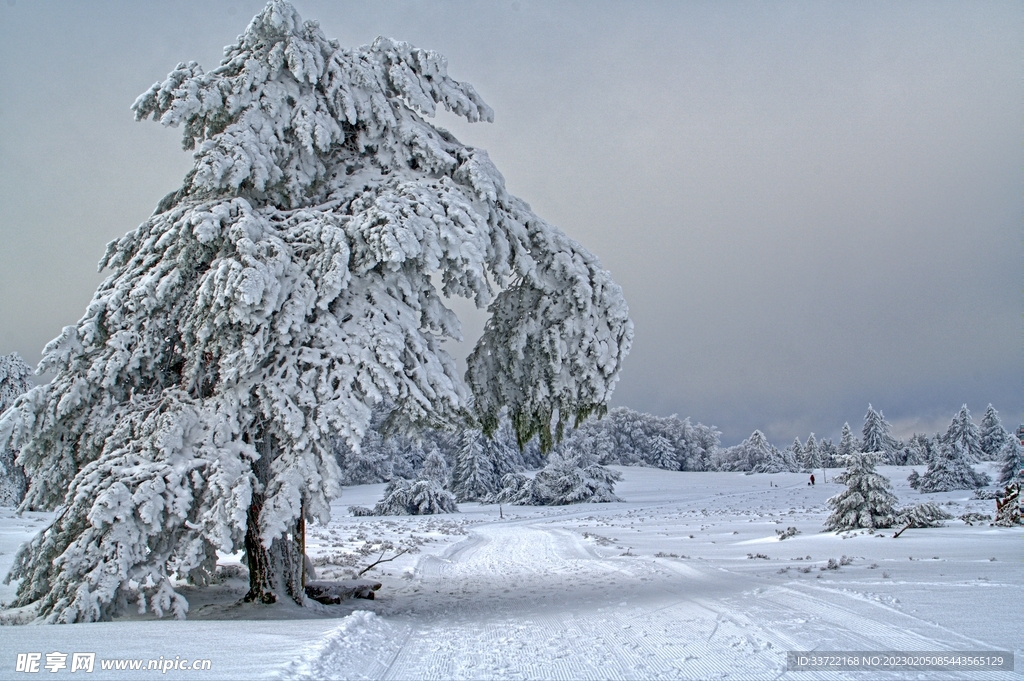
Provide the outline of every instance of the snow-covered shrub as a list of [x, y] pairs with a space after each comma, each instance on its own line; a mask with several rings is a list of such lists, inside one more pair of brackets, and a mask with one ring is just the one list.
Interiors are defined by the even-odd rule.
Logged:
[[393, 516], [398, 515], [426, 515], [459, 512], [454, 496], [434, 480], [420, 480], [412, 481], [396, 478], [386, 485], [383, 498], [371, 510], [359, 507], [350, 507], [350, 511], [355, 515]]
[[509, 473], [502, 477], [499, 489], [480, 501], [484, 503], [493, 504], [530, 505], [534, 504], [532, 483], [531, 479], [520, 473]]
[[926, 502], [899, 509], [896, 514], [894, 524], [898, 526], [908, 526], [914, 528], [941, 527], [944, 520], [953, 519], [953, 515], [947, 512], [933, 502]]
[[[449, 77], [444, 56], [384, 37], [355, 50], [342, 47], [283, 0], [271, 0], [208, 73], [195, 62], [183, 63], [135, 100], [135, 116], [181, 127], [195, 163], [179, 190], [167, 195], [141, 226], [109, 244], [100, 266], [110, 271], [80, 320], [47, 346], [40, 368], [56, 374], [49, 384], [33, 388], [0, 418], [0, 447], [15, 447], [32, 480], [26, 507], [63, 510], [58, 519], [18, 553], [11, 576], [19, 582], [15, 606], [38, 603], [40, 616], [51, 622], [94, 621], [115, 616], [127, 604], [183, 616], [187, 607], [175, 580], [212, 574], [217, 554], [247, 550], [251, 601], [303, 600], [299, 528], [303, 519], [326, 521], [342, 479], [330, 440], [339, 435], [355, 450], [367, 432], [373, 408], [390, 401], [389, 428], [399, 431], [477, 421], [490, 433], [506, 407], [520, 442], [539, 436], [546, 450], [553, 444], [552, 421], [574, 421], [605, 409], [633, 335], [621, 289], [593, 255], [513, 197], [487, 154], [427, 122], [440, 107], [471, 122], [492, 119], [492, 112], [471, 86]], [[443, 341], [461, 338], [461, 323], [446, 301], [451, 296], [471, 299], [490, 316], [462, 374]]]
[[[33, 370], [15, 352], [8, 355], [0, 355], [0, 415], [12, 406], [17, 398], [31, 388], [31, 377]], [[16, 463], [18, 451], [13, 448], [0, 445], [0, 506], [17, 506], [23, 499], [27, 490], [27, 479], [22, 466]]]
[[596, 463], [587, 452], [563, 447], [550, 455], [548, 464], [536, 474], [532, 480], [521, 474], [506, 474], [501, 481], [501, 488], [486, 498], [487, 503], [507, 503], [515, 505], [562, 505], [586, 502], [602, 502], [621, 501], [614, 493], [614, 483], [621, 479], [621, 475]]
[[621, 479], [621, 475], [594, 462], [586, 453], [571, 450], [552, 453], [548, 464], [536, 474], [531, 484], [531, 503], [539, 505], [562, 505], [586, 502], [611, 502], [620, 500], [614, 493], [614, 483]]
[[860, 528], [883, 528], [892, 526], [896, 514], [895, 507], [897, 499], [887, 478], [875, 471], [875, 463], [880, 453], [853, 453], [848, 456], [847, 470], [835, 478], [836, 482], [845, 484], [847, 489], [828, 499], [827, 504], [833, 510], [825, 523], [825, 530], [844, 530]]
[[991, 481], [987, 474], [977, 472], [971, 467], [966, 450], [955, 441], [951, 443], [943, 440], [935, 457], [929, 464], [926, 472], [918, 477], [910, 480], [911, 486], [923, 493], [928, 493], [977, 488], [987, 486]]

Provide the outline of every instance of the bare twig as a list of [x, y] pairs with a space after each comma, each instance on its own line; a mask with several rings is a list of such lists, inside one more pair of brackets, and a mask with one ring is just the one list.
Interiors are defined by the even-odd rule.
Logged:
[[410, 551], [407, 547], [389, 558], [385, 559], [383, 558], [386, 553], [386, 549], [378, 559], [358, 572], [356, 577], [360, 577], [365, 573], [371, 569], [382, 563], [390, 562], [404, 554]]

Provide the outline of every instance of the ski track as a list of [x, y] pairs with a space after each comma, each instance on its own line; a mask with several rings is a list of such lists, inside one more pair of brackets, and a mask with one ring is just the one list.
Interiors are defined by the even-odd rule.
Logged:
[[[347, 641], [346, 632], [330, 635], [311, 652], [309, 662], [288, 674], [299, 679], [308, 671], [325, 678], [428, 679], [530, 679], [787, 678], [785, 650], [961, 650], [992, 646], [854, 594], [803, 584], [750, 589], [754, 581], [741, 574], [699, 562], [625, 556], [603, 557], [576, 533], [555, 526], [558, 522], [598, 510], [590, 509], [476, 526], [467, 537], [440, 556], [424, 555], [417, 566], [417, 589], [394, 600], [403, 606], [384, 613], [393, 630], [389, 644], [382, 641], [374, 658], [367, 649], [333, 644], [331, 638]], [[798, 678], [843, 679], [844, 673], [802, 672]], [[974, 673], [973, 678], [1022, 678], [1014, 672]], [[952, 674], [930, 672], [920, 678], [957, 678]], [[918, 674], [902, 673], [888, 678], [916, 678]]]

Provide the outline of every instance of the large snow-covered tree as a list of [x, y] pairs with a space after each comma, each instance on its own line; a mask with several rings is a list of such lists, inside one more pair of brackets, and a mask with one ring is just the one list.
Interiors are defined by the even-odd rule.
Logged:
[[[31, 367], [20, 358], [16, 352], [8, 355], [0, 355], [0, 415], [13, 404], [16, 398], [31, 388], [31, 377], [33, 373]], [[24, 496], [26, 489], [26, 479], [23, 468], [16, 462], [17, 450], [0, 445], [0, 506], [17, 506]]]
[[[357, 448], [375, 405], [392, 404], [387, 426], [399, 430], [423, 424], [479, 423], [489, 433], [506, 406], [521, 443], [536, 434], [548, 448], [565, 422], [605, 410], [633, 332], [621, 291], [595, 257], [512, 196], [486, 154], [425, 121], [440, 106], [472, 122], [491, 120], [492, 112], [471, 86], [449, 77], [443, 56], [386, 38], [356, 49], [342, 48], [282, 0], [273, 0], [254, 18], [217, 68], [206, 73], [196, 62], [182, 63], [134, 102], [135, 117], [184, 128], [184, 148], [194, 150], [194, 169], [141, 226], [109, 244], [99, 266], [110, 271], [80, 320], [47, 346], [41, 366], [56, 378], [20, 397], [0, 421], [0, 446], [16, 446], [32, 479], [24, 508], [61, 508], [54, 523], [19, 551], [11, 575], [19, 582], [16, 605], [35, 603], [47, 622], [105, 620], [133, 600], [140, 609], [183, 616], [188, 605], [171, 583], [174, 575], [202, 585], [214, 572], [217, 551], [246, 551], [250, 574], [249, 601], [303, 601], [301, 539], [305, 519], [326, 519], [340, 479], [330, 440], [337, 433]], [[444, 300], [453, 296], [468, 297], [490, 314], [463, 381], [441, 342], [461, 338], [459, 320]]]
[[825, 529], [839, 531], [860, 528], [883, 528], [892, 526], [897, 513], [896, 506], [898, 500], [892, 489], [889, 479], [875, 471], [875, 463], [883, 453], [878, 452], [854, 453], [847, 457], [847, 471], [835, 477], [835, 482], [846, 484], [846, 489], [826, 501], [832, 512], [825, 522]]

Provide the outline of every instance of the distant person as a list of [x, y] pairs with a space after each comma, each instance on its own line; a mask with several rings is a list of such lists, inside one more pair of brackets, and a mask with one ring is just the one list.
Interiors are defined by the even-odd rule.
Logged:
[[810, 480], [809, 484], [812, 486], [816, 485], [815, 484], [815, 478], [814, 474], [811, 474], [810, 476]]

